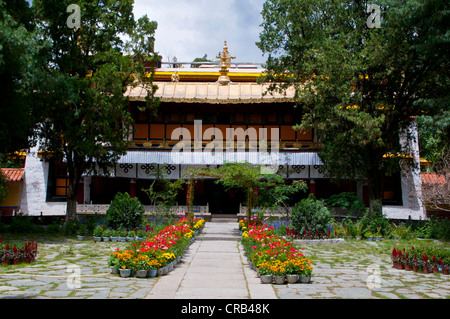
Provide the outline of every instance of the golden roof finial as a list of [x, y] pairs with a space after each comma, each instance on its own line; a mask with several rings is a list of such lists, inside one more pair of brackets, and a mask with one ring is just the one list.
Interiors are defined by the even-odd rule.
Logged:
[[236, 58], [235, 56], [231, 56], [229, 53], [227, 45], [227, 41], [224, 41], [224, 47], [222, 52], [221, 54], [220, 52], [216, 59], [220, 59], [221, 63], [220, 74], [221, 74], [218, 80], [219, 84], [226, 85], [231, 82], [229, 77], [228, 76], [229, 69], [231, 60]]

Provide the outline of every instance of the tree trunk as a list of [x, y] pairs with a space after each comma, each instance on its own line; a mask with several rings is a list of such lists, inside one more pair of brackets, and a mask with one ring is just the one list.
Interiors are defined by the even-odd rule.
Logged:
[[76, 219], [77, 210], [78, 194], [78, 185], [73, 185], [77, 183], [70, 183], [69, 181], [69, 185], [67, 202], [66, 217], [66, 221], [68, 221]]
[[382, 176], [383, 176], [382, 172], [377, 172], [371, 175], [368, 186], [369, 194], [369, 213], [371, 214], [382, 213]]

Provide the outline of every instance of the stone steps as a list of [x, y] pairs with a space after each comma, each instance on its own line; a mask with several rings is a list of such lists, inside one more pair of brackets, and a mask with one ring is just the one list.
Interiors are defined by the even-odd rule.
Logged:
[[238, 229], [238, 225], [237, 220], [228, 221], [227, 222], [225, 218], [221, 218], [221, 222], [217, 222], [211, 221], [212, 222], [207, 222], [206, 226], [202, 232], [196, 239], [203, 240], [213, 240], [220, 241], [218, 240], [233, 241], [239, 241], [241, 237], [240, 237]]

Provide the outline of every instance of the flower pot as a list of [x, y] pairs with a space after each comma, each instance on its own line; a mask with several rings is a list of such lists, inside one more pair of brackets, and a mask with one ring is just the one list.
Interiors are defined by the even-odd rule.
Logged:
[[449, 268], [445, 267], [443, 268], [442, 269], [442, 274], [444, 275], [448, 275], [449, 273]]
[[94, 239], [94, 241], [100, 242], [102, 238], [103, 237], [93, 237]]
[[382, 239], [380, 237], [376, 236], [375, 239], [375, 241], [379, 241]]
[[126, 242], [127, 241], [127, 237], [119, 237], [119, 241], [122, 242]]
[[300, 275], [299, 280], [302, 283], [310, 283], [311, 279], [311, 278], [310, 274], [309, 276], [304, 276]]
[[168, 265], [167, 265], [163, 267], [163, 275], [166, 275], [168, 272], [168, 267], [169, 269]]
[[120, 276], [124, 278], [130, 277], [131, 273], [131, 269], [120, 269]]
[[1, 264], [4, 265], [8, 265], [9, 264], [9, 260], [7, 259], [4, 260], [3, 259]]
[[162, 267], [158, 269], [157, 270], [157, 276], [162, 276], [164, 273], [164, 268]]
[[286, 276], [286, 279], [289, 284], [293, 284], [297, 282], [299, 278], [299, 276], [294, 274], [290, 274]]
[[439, 269], [437, 267], [433, 267], [432, 270], [433, 273], [439, 273]]
[[419, 270], [419, 266], [418, 265], [414, 265], [413, 264], [412, 269], [414, 272], [418, 272]]
[[13, 261], [13, 265], [18, 265], [20, 261], [20, 259], [18, 258], [14, 258]]
[[405, 267], [405, 271], [411, 271], [412, 269], [411, 265], [406, 264]]
[[157, 269], [152, 269], [148, 270], [148, 277], [152, 277], [150, 278], [156, 277], [157, 273]]
[[284, 275], [276, 275], [273, 277], [275, 285], [280, 285], [284, 284], [286, 280], [286, 276]]
[[264, 284], [268, 284], [272, 283], [273, 279], [273, 276], [271, 275], [262, 275], [261, 277], [260, 275], [261, 282]]
[[105, 242], [109, 242], [110, 241], [110, 237], [102, 237], [103, 241]]
[[430, 267], [426, 266], [422, 268], [423, 273], [428, 274], [429, 272], [429, 268]]
[[172, 262], [167, 265], [168, 269], [168, 272], [172, 271], [174, 268], [174, 262]]
[[112, 266], [111, 269], [111, 273], [114, 274], [119, 274], [119, 268], [115, 266]]
[[136, 277], [139, 278], [146, 278], [147, 276], [148, 271], [146, 270], [137, 270], [136, 273]]
[[111, 241], [113, 242], [117, 242], [118, 238], [119, 237], [111, 237]]

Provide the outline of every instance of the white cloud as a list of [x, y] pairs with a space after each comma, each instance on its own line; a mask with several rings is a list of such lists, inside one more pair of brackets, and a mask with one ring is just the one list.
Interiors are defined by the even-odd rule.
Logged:
[[155, 20], [159, 24], [156, 33], [156, 51], [163, 56], [163, 61], [167, 61], [168, 56], [176, 56], [179, 62], [188, 62], [207, 53], [209, 59], [215, 60], [217, 54], [222, 50], [224, 41], [228, 41], [228, 47], [231, 54], [236, 56], [236, 62], [265, 62], [265, 58], [255, 44], [259, 39], [259, 34], [261, 30], [259, 26], [262, 22], [261, 14], [264, 0], [150, 0], [135, 0], [134, 13], [136, 19], [146, 14], [151, 20]]

